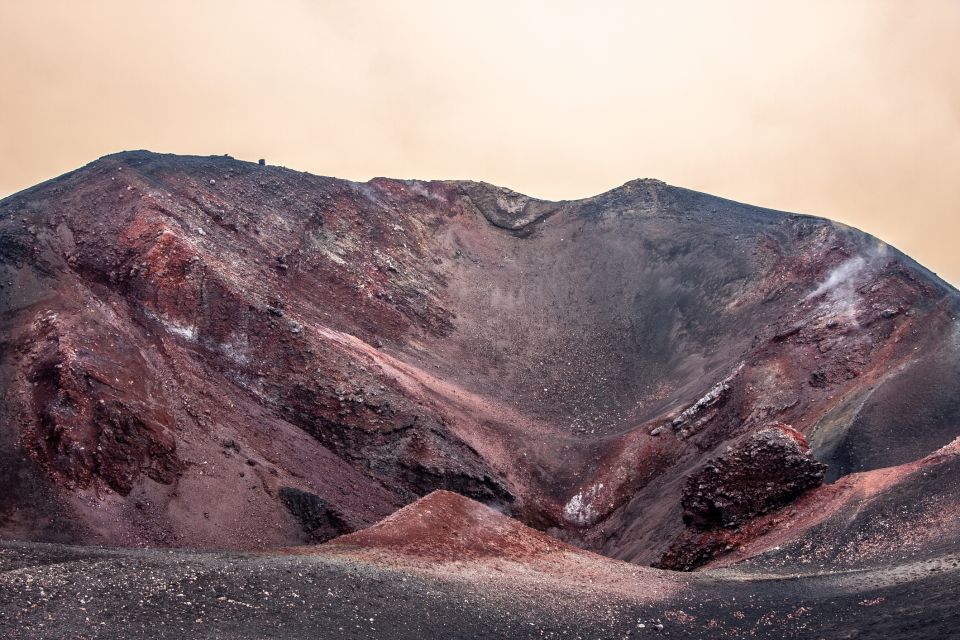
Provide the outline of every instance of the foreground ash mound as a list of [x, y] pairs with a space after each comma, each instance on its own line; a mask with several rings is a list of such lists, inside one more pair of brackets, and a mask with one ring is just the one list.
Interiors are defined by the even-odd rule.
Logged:
[[[484, 183], [375, 179], [362, 184], [218, 157], [185, 157], [129, 151], [111, 156], [0, 201], [0, 482], [0, 535], [6, 539], [82, 544], [266, 550], [344, 538], [315, 552], [391, 564], [390, 557], [447, 563], [428, 554], [463, 556], [479, 572], [477, 555], [520, 564], [560, 558], [554, 575], [569, 575], [570, 560], [639, 570], [644, 564], [683, 570], [733, 565], [752, 571], [856, 568], [957, 552], [960, 515], [955, 439], [960, 432], [960, 294], [905, 255], [862, 232], [824, 219], [761, 209], [643, 179], [581, 201], [546, 202]], [[447, 538], [419, 538], [416, 522]], [[654, 581], [646, 569], [625, 576]]]

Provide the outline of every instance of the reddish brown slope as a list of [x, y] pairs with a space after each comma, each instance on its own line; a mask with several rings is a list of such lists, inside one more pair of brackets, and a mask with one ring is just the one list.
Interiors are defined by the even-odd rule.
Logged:
[[628, 598], [632, 601], [662, 600], [676, 595], [682, 588], [682, 582], [663, 573], [612, 560], [568, 545], [524, 525], [477, 502], [451, 492], [441, 490], [432, 493], [407, 506], [367, 529], [337, 538], [318, 548], [300, 549], [299, 552], [329, 554], [448, 578], [456, 578], [493, 587], [508, 587], [518, 593], [532, 589], [546, 596], [552, 591]]

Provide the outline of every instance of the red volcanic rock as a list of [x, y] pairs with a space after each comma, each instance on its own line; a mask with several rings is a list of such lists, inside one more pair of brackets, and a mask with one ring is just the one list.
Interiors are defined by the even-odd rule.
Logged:
[[[176, 453], [173, 417], [159, 394], [150, 397], [139, 374], [146, 366], [137, 352], [116, 339], [98, 333], [98, 327], [88, 326], [71, 331], [54, 313], [37, 319], [33, 340], [22, 349], [23, 379], [30, 392], [21, 398], [32, 419], [21, 435], [21, 442], [30, 456], [56, 478], [73, 487], [84, 488], [97, 478], [121, 495], [128, 495], [142, 474], [162, 484], [172, 484], [183, 465]], [[99, 350], [91, 348], [94, 336], [104, 339]]]
[[682, 501], [684, 522], [698, 528], [733, 527], [791, 501], [804, 492], [821, 484], [827, 467], [812, 456], [807, 443], [802, 434], [785, 424], [776, 423], [728, 447], [724, 453], [708, 461], [704, 466], [689, 477], [683, 491]]
[[610, 559], [564, 543], [484, 505], [456, 493], [438, 490], [401, 509], [369, 528], [337, 538], [319, 547], [299, 548], [291, 552], [322, 557], [332, 555], [419, 573], [481, 585], [485, 591], [515, 594], [530, 593], [541, 603], [559, 607], [580, 606], [599, 597], [606, 607], [613, 600], [624, 598], [634, 601], [660, 601], [683, 590], [684, 584], [673, 576], [642, 567]]

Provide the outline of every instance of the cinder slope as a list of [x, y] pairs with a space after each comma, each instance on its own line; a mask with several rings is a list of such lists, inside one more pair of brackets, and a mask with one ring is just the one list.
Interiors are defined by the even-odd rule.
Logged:
[[676, 595], [682, 588], [682, 582], [668, 574], [606, 558], [561, 542], [475, 501], [451, 492], [440, 490], [420, 499], [364, 530], [337, 538], [319, 547], [303, 548], [297, 552], [330, 554], [408, 571], [484, 585], [504, 591], [537, 592], [543, 594], [578, 594], [582, 597], [623, 598], [634, 602], [660, 600]]
[[439, 562], [454, 562], [487, 559], [524, 560], [549, 554], [573, 553], [583, 555], [594, 555], [552, 538], [469, 498], [444, 490], [438, 490], [397, 511], [369, 528], [337, 538], [325, 544], [325, 549], [380, 549], [399, 555]]

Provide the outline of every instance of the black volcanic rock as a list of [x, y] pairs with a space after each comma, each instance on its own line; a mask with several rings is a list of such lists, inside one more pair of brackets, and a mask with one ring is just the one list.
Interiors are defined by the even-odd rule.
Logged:
[[776, 424], [751, 435], [742, 441], [727, 448], [725, 452], [709, 461], [689, 477], [682, 493], [683, 521], [698, 528], [734, 527], [754, 517], [786, 504], [804, 492], [822, 483], [826, 465], [814, 459], [803, 436], [787, 425]]

